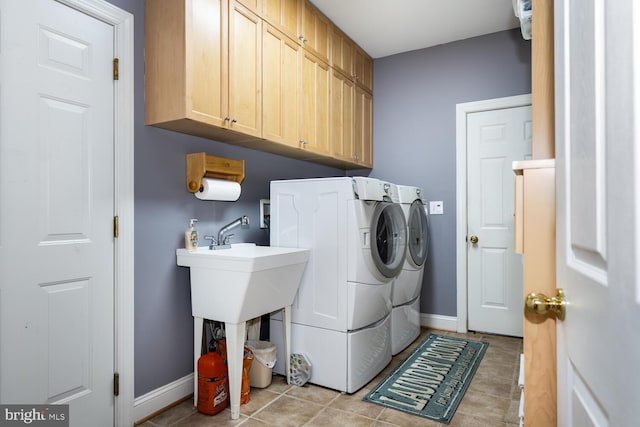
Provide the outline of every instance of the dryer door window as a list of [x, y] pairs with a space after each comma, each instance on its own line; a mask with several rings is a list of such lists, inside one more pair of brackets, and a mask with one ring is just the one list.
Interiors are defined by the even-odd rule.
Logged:
[[402, 210], [397, 204], [382, 202], [377, 204], [373, 217], [371, 228], [371, 252], [373, 261], [380, 272], [386, 277], [391, 278], [397, 276], [404, 264], [406, 249], [406, 224]]
[[422, 266], [426, 261], [428, 254], [429, 235], [428, 232], [428, 217], [424, 206], [421, 201], [415, 200], [410, 206], [408, 224], [408, 248], [411, 259], [415, 264], [418, 267]]

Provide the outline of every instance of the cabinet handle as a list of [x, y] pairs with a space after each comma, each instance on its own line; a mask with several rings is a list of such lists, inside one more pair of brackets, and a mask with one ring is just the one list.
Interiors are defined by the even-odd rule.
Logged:
[[224, 121], [229, 121], [232, 119], [228, 116], [227, 115], [224, 119]]
[[307, 144], [307, 142], [303, 140], [301, 140], [300, 139], [299, 144], [303, 146]]
[[237, 123], [237, 119], [235, 118], [230, 121], [233, 123]]

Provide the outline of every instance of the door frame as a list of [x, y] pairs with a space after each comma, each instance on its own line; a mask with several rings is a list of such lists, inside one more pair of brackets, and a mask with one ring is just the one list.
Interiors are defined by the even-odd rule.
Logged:
[[457, 313], [456, 328], [457, 332], [464, 333], [468, 332], [467, 263], [467, 247], [466, 240], [468, 224], [467, 211], [467, 115], [473, 113], [519, 107], [531, 105], [531, 94], [520, 95], [456, 104], [456, 111], [456, 267]]
[[114, 56], [119, 59], [119, 78], [114, 85], [114, 198], [115, 213], [119, 219], [119, 236], [114, 241], [114, 365], [114, 372], [119, 373], [119, 395], [115, 400], [114, 426], [131, 426], [134, 422], [134, 254], [134, 15], [103, 0], [55, 0], [83, 13], [113, 26], [114, 32]]

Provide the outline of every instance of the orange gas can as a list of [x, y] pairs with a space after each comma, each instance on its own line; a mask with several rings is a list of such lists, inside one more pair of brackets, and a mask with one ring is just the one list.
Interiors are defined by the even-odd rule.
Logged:
[[198, 359], [198, 397], [197, 408], [199, 412], [210, 415], [214, 415], [226, 408], [228, 395], [227, 368], [226, 364], [218, 352], [214, 351], [205, 354]]

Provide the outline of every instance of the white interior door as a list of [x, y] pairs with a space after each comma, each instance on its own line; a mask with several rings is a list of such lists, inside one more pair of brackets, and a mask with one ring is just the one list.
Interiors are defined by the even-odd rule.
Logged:
[[514, 185], [512, 161], [531, 159], [531, 106], [523, 106], [511, 108], [471, 113], [467, 115], [467, 224], [468, 237], [467, 241], [468, 330], [481, 331], [521, 337], [523, 328], [522, 307], [523, 296], [522, 285], [522, 255], [514, 253]]
[[113, 375], [114, 369], [114, 86], [112, 72], [114, 52], [114, 34], [112, 26], [52, 0], [1, 0], [0, 5], [0, 40], [2, 87], [0, 101], [0, 338], [0, 402], [5, 403], [38, 404], [70, 404], [70, 426], [114, 425]]
[[557, 287], [564, 288], [567, 302], [566, 320], [557, 322], [558, 426], [625, 426], [637, 424], [640, 375], [635, 365], [640, 359], [640, 343], [637, 330], [640, 323], [640, 290], [638, 240], [639, 236], [640, 146], [637, 127], [640, 123], [638, 107], [640, 19], [637, 1], [563, 0], [555, 3], [556, 94], [557, 238]]

